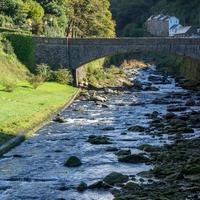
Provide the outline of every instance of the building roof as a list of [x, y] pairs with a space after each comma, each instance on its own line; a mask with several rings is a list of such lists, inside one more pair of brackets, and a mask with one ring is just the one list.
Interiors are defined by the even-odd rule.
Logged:
[[176, 18], [175, 16], [172, 16], [160, 14], [158, 15], [153, 15], [150, 17], [149, 17], [147, 21], [154, 20], [164, 21], [168, 21], [169, 19], [173, 17]]
[[190, 30], [191, 26], [186, 26], [184, 27], [185, 26], [178, 28], [176, 32], [176, 34], [184, 34], [188, 32]]
[[179, 29], [183, 26], [179, 24], [177, 24], [173, 25], [170, 29], [171, 30], [175, 29], [173, 30]]

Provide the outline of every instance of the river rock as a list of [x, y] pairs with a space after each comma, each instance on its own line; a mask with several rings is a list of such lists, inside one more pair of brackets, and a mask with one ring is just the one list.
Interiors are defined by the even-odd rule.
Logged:
[[84, 112], [84, 108], [82, 107], [77, 107], [79, 108], [75, 108], [74, 111], [79, 112]]
[[115, 95], [119, 94], [119, 92], [115, 90], [113, 90], [109, 88], [105, 88], [104, 91], [105, 94], [110, 94]]
[[72, 156], [70, 157], [65, 161], [64, 166], [69, 167], [79, 167], [81, 164], [82, 166], [82, 164], [79, 158], [75, 156]]
[[137, 184], [133, 182], [130, 182], [126, 183], [123, 187], [123, 189], [131, 191], [139, 190], [140, 188], [141, 187]]
[[171, 119], [177, 116], [172, 112], [170, 112], [164, 115], [165, 120], [166, 119]]
[[103, 144], [111, 144], [111, 142], [110, 142], [108, 137], [104, 136], [100, 136], [90, 135], [88, 139], [88, 143], [89, 142], [92, 144], [98, 145]]
[[58, 116], [57, 116], [52, 120], [55, 122], [62, 123], [66, 123], [67, 121], [64, 117]]
[[147, 162], [148, 160], [149, 159], [141, 154], [130, 154], [132, 155], [119, 156], [118, 159], [119, 162], [132, 163], [134, 164]]
[[86, 190], [87, 188], [87, 184], [85, 182], [81, 182], [77, 187], [77, 191], [82, 192]]
[[199, 81], [191, 80], [182, 80], [180, 83], [181, 87], [185, 88], [186, 89], [194, 89], [199, 86], [200, 82], [199, 84]]
[[134, 126], [130, 127], [129, 126], [128, 131], [135, 132], [144, 132], [146, 128], [138, 125]]
[[142, 89], [142, 83], [138, 80], [136, 79], [132, 81], [133, 85], [133, 87], [138, 89]]
[[176, 119], [171, 119], [169, 122], [171, 126], [179, 127], [183, 127], [187, 126], [186, 120], [185, 122], [184, 120], [175, 118]]
[[124, 156], [131, 155], [131, 150], [120, 150], [115, 154], [118, 156]]
[[185, 104], [185, 106], [195, 106], [195, 101], [193, 100], [188, 100]]
[[152, 119], [157, 118], [159, 114], [157, 111], [155, 111], [151, 113], [148, 113], [144, 116], [147, 116]]
[[105, 127], [100, 130], [107, 131], [111, 131], [116, 129], [113, 127]]
[[108, 184], [111, 185], [119, 184], [127, 182], [129, 178], [127, 175], [124, 175], [120, 173], [116, 172], [113, 172], [111, 173], [104, 178], [103, 181]]
[[153, 146], [149, 144], [145, 144], [141, 145], [137, 148], [143, 151], [150, 152], [155, 152], [159, 150], [159, 148], [155, 146]]
[[98, 181], [88, 186], [88, 189], [108, 189], [112, 187], [112, 186], [108, 184], [103, 181]]
[[172, 103], [168, 100], [164, 98], [157, 98], [153, 100], [152, 103], [153, 104], [160, 104], [163, 105]]
[[94, 95], [92, 97], [91, 95], [91, 100], [95, 101], [96, 102], [97, 101], [102, 102], [106, 102], [107, 101], [107, 97]]

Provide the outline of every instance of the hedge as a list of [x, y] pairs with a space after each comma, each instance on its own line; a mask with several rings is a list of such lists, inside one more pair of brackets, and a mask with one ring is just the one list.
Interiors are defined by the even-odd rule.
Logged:
[[35, 70], [35, 60], [34, 56], [35, 46], [36, 45], [34, 40], [32, 36], [30, 35], [25, 34], [21, 33], [13, 33], [5, 32], [3, 33], [2, 33], [5, 38], [10, 41], [16, 55], [19, 60], [32, 72], [36, 71]]

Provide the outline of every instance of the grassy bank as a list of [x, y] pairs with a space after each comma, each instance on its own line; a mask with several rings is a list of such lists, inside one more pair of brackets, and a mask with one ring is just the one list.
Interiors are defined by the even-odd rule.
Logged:
[[119, 87], [121, 86], [130, 84], [127, 80], [126, 75], [122, 69], [113, 65], [107, 65], [107, 67], [103, 67], [105, 66], [105, 59], [98, 59], [85, 65], [84, 68], [86, 76], [85, 81], [89, 83], [89, 85], [90, 85], [97, 88], [112, 87]]
[[16, 82], [21, 81], [25, 81], [29, 72], [25, 66], [19, 62], [19, 61], [14, 54], [7, 54], [3, 51], [0, 48], [0, 82], [8, 80], [12, 80]]
[[26, 129], [31, 127], [44, 119], [48, 115], [54, 112], [58, 109], [62, 107], [74, 95], [77, 90], [76, 88], [69, 86], [62, 85], [55, 83], [45, 83], [36, 89], [33, 89], [29, 84], [22, 83], [12, 92], [4, 92], [0, 86], [0, 132], [2, 133], [0, 136], [0, 145], [6, 141], [17, 134]]
[[0, 109], [0, 146], [10, 139], [37, 125], [66, 104], [75, 94], [77, 92], [77, 88], [52, 82], [45, 82], [36, 89], [26, 80], [30, 81], [33, 76], [31, 72], [35, 71], [34, 56], [33, 57], [34, 47], [34, 43], [31, 37], [32, 36], [20, 34], [4, 33], [0, 35]]

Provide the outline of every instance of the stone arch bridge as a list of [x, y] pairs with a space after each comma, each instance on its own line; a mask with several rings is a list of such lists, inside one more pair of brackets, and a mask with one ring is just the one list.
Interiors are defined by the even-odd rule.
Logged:
[[175, 54], [184, 56], [189, 57], [193, 59], [200, 59], [200, 38], [172, 38], [156, 37], [126, 38], [61, 38], [54, 38], [38, 37], [34, 37], [35, 42], [36, 40], [35, 59], [37, 64], [42, 63], [46, 63], [54, 69], [61, 65], [69, 68], [74, 72], [75, 80], [77, 79], [76, 74], [77, 69], [81, 66], [87, 63], [96, 59], [108, 56], [132, 52], [159, 52]]

